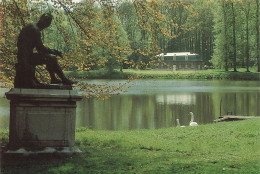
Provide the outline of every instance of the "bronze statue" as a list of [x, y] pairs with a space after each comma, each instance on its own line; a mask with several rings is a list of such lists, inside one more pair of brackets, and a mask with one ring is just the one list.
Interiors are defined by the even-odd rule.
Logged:
[[[25, 26], [21, 31], [19, 35], [17, 43], [18, 51], [18, 62], [16, 65], [16, 75], [14, 83], [14, 88], [51, 88], [51, 85], [42, 84], [36, 79], [35, 74], [35, 66], [40, 65], [46, 64], [46, 68], [50, 75], [51, 79], [51, 84], [62, 84], [66, 86], [71, 86], [74, 82], [68, 79], [64, 74], [57, 60], [57, 56], [63, 57], [60, 51], [46, 47], [43, 44], [41, 38], [41, 31], [46, 28], [50, 26], [53, 17], [50, 13], [46, 13], [41, 16], [39, 21], [36, 23], [31, 23]], [[34, 53], [33, 50], [35, 47], [38, 53]], [[61, 80], [56, 78], [56, 73]]]

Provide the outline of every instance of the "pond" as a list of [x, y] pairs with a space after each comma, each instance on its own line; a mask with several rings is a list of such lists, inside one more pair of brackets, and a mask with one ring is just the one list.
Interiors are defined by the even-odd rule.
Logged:
[[[260, 116], [260, 81], [222, 81], [216, 80], [212, 81], [190, 80], [135, 80], [127, 84], [130, 86], [125, 93], [113, 96], [107, 100], [85, 99], [77, 104], [77, 110], [76, 127], [88, 127], [92, 129], [113, 130], [151, 129], [155, 129], [176, 126], [176, 119], [179, 118], [181, 125], [188, 125], [190, 120], [189, 112], [194, 112], [195, 120], [198, 124], [204, 124], [211, 123], [221, 115], [229, 114], [247, 116]], [[9, 123], [9, 101], [1, 96], [0, 101], [0, 130], [8, 129]], [[87, 83], [100, 84], [106, 84], [115, 85], [124, 83], [124, 80], [91, 80]]]

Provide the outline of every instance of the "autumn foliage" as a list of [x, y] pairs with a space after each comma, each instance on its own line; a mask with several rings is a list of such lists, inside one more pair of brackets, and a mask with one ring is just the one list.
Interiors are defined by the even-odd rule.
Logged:
[[[41, 14], [45, 12], [51, 12], [54, 17], [51, 27], [43, 31], [42, 36], [45, 46], [63, 51], [63, 59], [59, 58], [59, 61], [65, 70], [71, 70], [86, 71], [94, 69], [105, 68], [110, 72], [117, 67], [121, 68], [125, 65], [136, 68], [141, 68], [146, 67], [151, 63], [155, 61], [154, 56], [164, 50], [163, 46], [159, 46], [158, 33], [171, 39], [177, 37], [178, 33], [169, 32], [171, 29], [180, 27], [171, 17], [169, 11], [180, 6], [189, 7], [178, 1], [135, 1], [131, 4], [135, 11], [134, 13], [137, 17], [137, 26], [133, 34], [134, 38], [130, 39], [123, 25], [123, 15], [128, 12], [122, 8], [122, 1], [106, 0], [91, 0], [74, 3], [70, 0], [52, 0], [52, 2], [40, 0], [29, 1], [25, 0], [20, 1], [14, 0], [3, 0], [1, 4], [1, 10], [0, 55], [3, 66], [2, 70], [4, 73], [1, 77], [1, 81], [10, 82], [7, 84], [11, 85], [15, 74], [14, 66], [16, 62], [16, 51], [17, 53], [16, 43], [17, 37], [22, 27], [28, 23], [37, 22]], [[37, 69], [37, 77], [43, 81], [48, 82], [48, 77], [45, 68], [39, 66]], [[132, 55], [137, 55], [138, 59], [132, 58], [128, 58]], [[161, 7], [167, 7], [167, 9]]]

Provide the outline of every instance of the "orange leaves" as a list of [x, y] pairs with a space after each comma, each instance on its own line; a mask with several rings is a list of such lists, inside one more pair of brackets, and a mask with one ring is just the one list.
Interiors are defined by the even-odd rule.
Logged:
[[0, 88], [9, 88], [13, 87], [13, 78], [7, 77], [2, 73], [4, 72], [0, 72]]

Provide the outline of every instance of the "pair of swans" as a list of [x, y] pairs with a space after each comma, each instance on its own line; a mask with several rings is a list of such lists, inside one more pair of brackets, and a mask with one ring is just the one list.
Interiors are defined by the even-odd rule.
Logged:
[[[194, 122], [194, 115], [191, 111], [190, 113], [191, 117], [191, 122], [190, 120], [189, 126], [198, 126], [198, 123], [196, 122]], [[177, 123], [177, 127], [186, 127], [184, 126], [180, 126], [179, 119], [176, 119]]]

